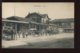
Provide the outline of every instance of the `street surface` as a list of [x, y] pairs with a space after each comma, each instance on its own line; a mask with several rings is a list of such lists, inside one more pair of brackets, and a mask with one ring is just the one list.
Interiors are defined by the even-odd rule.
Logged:
[[62, 33], [58, 34], [50, 35], [45, 36], [47, 35], [39, 36], [34, 36], [36, 37], [32, 36], [29, 36], [25, 38], [20, 38], [16, 40], [6, 41], [7, 40], [2, 40], [2, 48], [74, 48], [74, 33]]

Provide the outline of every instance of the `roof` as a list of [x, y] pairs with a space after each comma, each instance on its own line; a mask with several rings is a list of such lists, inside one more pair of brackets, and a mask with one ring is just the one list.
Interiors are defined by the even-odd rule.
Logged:
[[34, 13], [30, 13], [24, 18], [28, 18], [33, 15], [37, 15], [41, 17], [42, 17], [41, 14], [40, 14], [36, 12], [32, 12]]
[[26, 24], [30, 22], [21, 21], [11, 20], [9, 20], [6, 19], [1, 21], [6, 22], [18, 23], [25, 23]]
[[5, 19], [12, 20], [21, 21], [25, 21], [25, 19], [21, 17], [16, 16], [12, 16]]
[[[26, 21], [28, 22], [24, 21], [22, 21], [10, 20], [4, 19], [6, 20], [3, 19], [2, 21], [5, 22], [17, 23], [22, 23], [27, 24], [31, 23], [41, 25], [48, 25], [48, 24], [39, 23], [31, 21], [31, 22]], [[53, 25], [54, 27], [54, 24], [49, 24], [49, 25]]]
[[44, 18], [46, 16], [50, 19], [48, 16], [48, 14], [42, 14], [35, 12], [31, 13], [30, 13], [24, 18], [28, 18], [32, 15], [36, 15], [42, 18]]
[[50, 21], [54, 23], [57, 22], [74, 22], [74, 18], [69, 18], [65, 19], [57, 19]]

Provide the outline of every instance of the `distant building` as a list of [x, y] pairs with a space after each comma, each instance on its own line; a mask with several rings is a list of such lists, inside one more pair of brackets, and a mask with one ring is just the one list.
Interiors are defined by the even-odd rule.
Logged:
[[56, 19], [50, 22], [51, 23], [56, 24], [58, 27], [59, 28], [63, 30], [63, 32], [74, 32], [74, 18], [68, 18], [66, 19]]

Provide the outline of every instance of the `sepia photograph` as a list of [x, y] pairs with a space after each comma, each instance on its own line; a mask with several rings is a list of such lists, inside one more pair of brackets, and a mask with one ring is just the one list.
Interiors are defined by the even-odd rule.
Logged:
[[25, 3], [21, 2], [2, 2], [2, 40], [1, 38], [2, 42], [1, 40], [2, 44], [2, 48], [55, 48], [53, 49], [58, 48], [74, 48], [74, 2], [23, 2]]

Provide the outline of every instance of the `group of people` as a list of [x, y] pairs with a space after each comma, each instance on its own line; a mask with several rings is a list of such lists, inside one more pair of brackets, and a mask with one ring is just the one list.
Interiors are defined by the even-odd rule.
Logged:
[[49, 35], [57, 33], [53, 31], [43, 30], [39, 31], [35, 30], [31, 31], [30, 30], [24, 31], [25, 30], [21, 31], [18, 31], [17, 34], [15, 29], [10, 29], [6, 30], [3, 30], [3, 35], [5, 35], [3, 38], [5, 38], [5, 36], [7, 36], [7, 40], [9, 36], [10, 37], [9, 40], [13, 40], [18, 38], [17, 37], [18, 35], [20, 39], [21, 33], [23, 38], [24, 38], [28, 36], [28, 35], [32, 35], [35, 36], [35, 35], [39, 36], [44, 34], [47, 35], [48, 34]]

